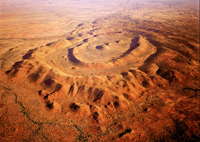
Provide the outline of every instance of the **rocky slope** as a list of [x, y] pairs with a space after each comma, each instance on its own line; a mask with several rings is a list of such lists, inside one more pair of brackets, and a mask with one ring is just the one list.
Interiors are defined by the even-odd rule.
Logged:
[[[143, 14], [143, 19], [135, 17], [132, 12], [136, 10], [130, 8], [121, 13], [109, 15], [105, 17], [96, 19], [95, 21], [80, 24], [66, 37], [39, 47], [34, 47], [22, 55], [20, 60], [12, 60], [12, 65], [3, 65], [3, 61], [1, 62], [0, 103], [0, 126], [1, 124], [0, 137], [1, 141], [113, 141], [198, 141], [200, 136], [199, 125], [199, 97], [200, 93], [199, 84], [199, 40], [198, 36], [199, 32], [198, 18], [195, 12], [189, 12], [173, 11], [166, 13], [165, 11], [154, 13], [148, 12]], [[0, 55], [4, 59], [16, 54], [18, 48], [13, 48]]]

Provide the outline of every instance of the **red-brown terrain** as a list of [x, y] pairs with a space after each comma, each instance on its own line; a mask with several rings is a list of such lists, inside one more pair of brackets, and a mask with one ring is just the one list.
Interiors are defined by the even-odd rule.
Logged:
[[17, 2], [9, 0], [6, 2], [2, 2], [0, 12], [0, 110], [0, 141], [61, 141], [72, 142], [76, 141], [93, 142], [103, 141], [150, 142], [165, 141], [174, 142], [199, 141], [200, 136], [199, 125], [200, 121], [199, 102], [200, 89], [199, 84], [199, 16], [198, 1], [161, 0], [157, 1], [133, 0], [124, 1], [120, 0], [113, 1], [109, 0], [96, 1], [90, 0], [43, 1], [35, 0], [29, 2], [22, 0]]

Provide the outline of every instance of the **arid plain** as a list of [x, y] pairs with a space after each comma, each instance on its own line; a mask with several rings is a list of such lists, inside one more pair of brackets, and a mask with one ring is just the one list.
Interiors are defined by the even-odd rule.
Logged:
[[199, 4], [197, 0], [159, 0], [155, 1], [145, 0], [129, 0], [125, 1], [119, 0], [57, 0], [38, 0], [22, 1], [9, 0], [0, 3], [0, 141], [61, 141], [72, 142], [77, 141], [84, 142], [113, 141], [124, 142], [153, 142], [161, 141], [174, 142], [199, 141], [200, 136], [199, 125], [200, 121], [199, 102], [200, 90], [199, 83]]

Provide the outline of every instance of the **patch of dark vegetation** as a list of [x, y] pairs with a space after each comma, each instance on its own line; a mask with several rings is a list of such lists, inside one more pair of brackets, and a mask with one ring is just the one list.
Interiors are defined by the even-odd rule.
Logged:
[[32, 55], [37, 48], [30, 50], [21, 58], [26, 59], [30, 59]]
[[78, 110], [78, 109], [81, 107], [75, 104], [77, 103], [71, 103], [69, 109], [70, 107], [70, 110], [74, 112]]
[[[80, 128], [76, 125], [74, 124], [73, 126], [76, 128], [79, 133], [79, 135], [77, 139], [77, 141], [84, 142], [88, 142], [88, 138], [86, 137], [81, 129], [82, 128]], [[89, 134], [88, 136], [90, 136]]]
[[79, 135], [78, 138], [79, 141], [82, 142], [88, 142], [88, 138], [82, 135]]
[[133, 130], [129, 129], [126, 129], [126, 130], [118, 135], [120, 139], [123, 135], [124, 135], [131, 132]]
[[55, 108], [53, 106], [53, 102], [47, 101], [46, 103], [46, 107], [50, 109], [51, 109]]
[[94, 96], [95, 99], [92, 101], [96, 102], [101, 99], [105, 91], [104, 90], [100, 90], [97, 88], [95, 88], [94, 93], [95, 98]]

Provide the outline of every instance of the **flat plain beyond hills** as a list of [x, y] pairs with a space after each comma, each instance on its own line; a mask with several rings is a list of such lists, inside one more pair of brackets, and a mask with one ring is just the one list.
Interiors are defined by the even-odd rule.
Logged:
[[0, 3], [0, 141], [36, 141], [97, 142], [101, 141], [136, 142], [155, 142], [159, 141], [174, 142], [198, 141], [200, 137], [199, 125], [200, 121], [199, 102], [200, 89], [199, 84], [199, 2], [195, 0], [151, 0], [75, 0], [8, 0]]

